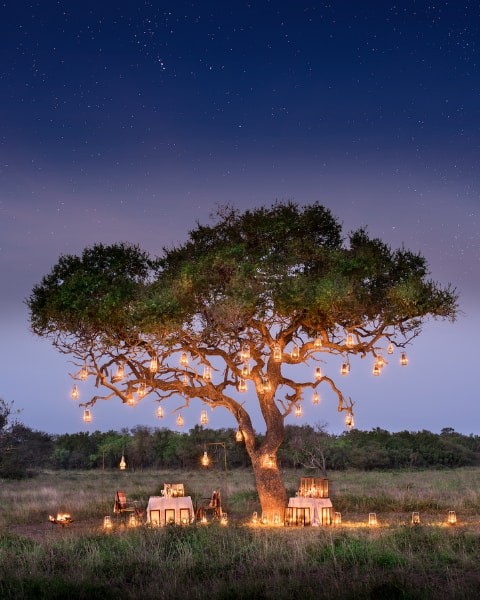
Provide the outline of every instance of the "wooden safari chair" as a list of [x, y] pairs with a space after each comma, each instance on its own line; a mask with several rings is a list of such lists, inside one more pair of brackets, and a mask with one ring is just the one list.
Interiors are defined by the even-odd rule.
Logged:
[[221, 505], [221, 495], [220, 490], [213, 490], [211, 498], [203, 498], [201, 503], [196, 512], [196, 519], [200, 521], [210, 513], [213, 518], [221, 519], [223, 513]]
[[139, 502], [135, 501], [127, 501], [126, 493], [122, 491], [117, 491], [115, 495], [114, 509], [114, 513], [120, 517], [127, 515], [133, 514], [138, 517], [142, 517], [143, 513], [140, 507]]

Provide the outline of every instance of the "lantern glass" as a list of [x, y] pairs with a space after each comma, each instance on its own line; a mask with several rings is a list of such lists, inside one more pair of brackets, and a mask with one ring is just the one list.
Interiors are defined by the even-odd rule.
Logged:
[[182, 376], [182, 383], [185, 387], [186, 386], [189, 384], [189, 379], [186, 371], [185, 371]]
[[296, 345], [294, 345], [291, 352], [291, 358], [294, 360], [298, 360], [300, 355], [300, 350], [298, 346]]
[[315, 391], [312, 398], [312, 402], [314, 405], [318, 405], [320, 401], [320, 397], [317, 391]]
[[184, 367], [187, 367], [189, 363], [188, 356], [186, 352], [183, 352], [180, 358], [180, 365]]
[[373, 526], [377, 526], [378, 522], [377, 523], [377, 518], [376, 513], [369, 513], [368, 518], [368, 525], [372, 527]]
[[282, 359], [282, 353], [281, 348], [279, 344], [275, 344], [273, 350], [273, 360], [276, 362], [280, 362]]
[[202, 410], [201, 413], [200, 421], [202, 425], [204, 425], [208, 424], [208, 415], [206, 410]]
[[394, 351], [394, 347], [392, 343], [390, 342], [387, 348], [387, 354], [392, 355]]
[[322, 346], [322, 340], [317, 334], [317, 336], [314, 341], [314, 348], [315, 350], [319, 350]]
[[250, 368], [248, 362], [246, 362], [245, 364], [244, 362], [241, 372], [241, 374], [243, 378], [247, 378], [250, 374]]
[[355, 343], [354, 337], [352, 333], [348, 333], [346, 337], [346, 341], [345, 343], [348, 349], [349, 348], [353, 348], [353, 347]]
[[453, 525], [457, 523], [457, 518], [456, 513], [454, 510], [450, 510], [449, 512], [448, 510], [448, 516], [447, 520], [448, 524]]
[[407, 366], [408, 364], [408, 360], [407, 356], [405, 352], [402, 352], [400, 362], [401, 366]]
[[317, 366], [315, 370], [315, 378], [318, 382], [319, 381], [321, 380], [323, 375], [322, 372], [321, 367]]
[[236, 442], [242, 442], [243, 440], [243, 435], [240, 429], [239, 428], [236, 432], [235, 437]]
[[354, 426], [354, 420], [353, 415], [351, 412], [347, 412], [347, 413], [345, 417], [345, 424], [348, 429], [352, 429]]
[[77, 400], [78, 400], [79, 396], [79, 390], [77, 385], [75, 384], [74, 384], [70, 394], [72, 399]]
[[162, 406], [159, 406], [156, 411], [156, 414], [157, 418], [163, 418], [164, 416], [164, 410]]
[[203, 377], [204, 381], [210, 382], [212, 378], [210, 366], [205, 366], [204, 368]]
[[103, 528], [106, 529], [111, 529], [112, 527], [112, 521], [111, 516], [105, 516], [103, 522]]
[[117, 368], [117, 370], [115, 374], [112, 378], [112, 383], [116, 383], [120, 381], [124, 378], [124, 367], [123, 363], [120, 363]]
[[297, 405], [295, 409], [295, 416], [297, 417], [301, 417], [302, 415], [302, 407], [299, 405]]
[[89, 409], [85, 409], [84, 412], [83, 417], [83, 421], [87, 423], [91, 422], [92, 421], [92, 417], [91, 412]]
[[177, 418], [176, 423], [178, 427], [182, 427], [184, 424], [184, 420], [182, 415], [180, 413]]
[[208, 467], [210, 463], [210, 459], [206, 450], [205, 450], [201, 459], [201, 465], [204, 467]]
[[269, 377], [266, 375], [263, 380], [262, 385], [262, 391], [265, 393], [267, 393], [271, 391], [271, 385]]
[[247, 383], [244, 378], [240, 379], [238, 386], [238, 391], [242, 393], [248, 392], [247, 391], [248, 389], [247, 384]]
[[158, 370], [158, 360], [157, 356], [153, 356], [151, 360], [149, 365], [149, 369], [151, 373], [156, 373]]
[[380, 374], [380, 367], [378, 363], [376, 362], [375, 362], [372, 370], [372, 374], [375, 376], [379, 376]]
[[124, 455], [122, 454], [121, 460], [119, 464], [119, 469], [123, 471], [124, 469], [125, 471], [127, 466]]
[[345, 376], [346, 375], [349, 373], [349, 363], [345, 362], [344, 362], [341, 367], [341, 375]]
[[341, 514], [341, 512], [335, 512], [334, 515], [334, 525], [340, 525], [342, 521]]
[[420, 517], [419, 512], [415, 511], [412, 514], [412, 516], [411, 521], [412, 525], [419, 525], [420, 523]]
[[244, 342], [242, 345], [242, 348], [240, 353], [240, 357], [242, 361], [248, 361], [250, 358], [250, 348], [248, 343]]
[[88, 377], [88, 370], [86, 364], [86, 362], [81, 369], [79, 375], [80, 379], [83, 381], [85, 381]]

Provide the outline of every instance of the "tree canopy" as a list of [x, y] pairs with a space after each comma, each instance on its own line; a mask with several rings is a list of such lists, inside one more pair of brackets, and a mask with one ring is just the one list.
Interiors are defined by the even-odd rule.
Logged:
[[[131, 404], [152, 393], [160, 402], [175, 395], [182, 397], [186, 407], [194, 397], [211, 406], [225, 406], [235, 417], [259, 481], [263, 481], [260, 497], [278, 494], [278, 475], [275, 458], [284, 436], [284, 418], [301, 405], [305, 390], [316, 390], [321, 383], [330, 386], [338, 398], [338, 409], [353, 417], [353, 400], [345, 398], [332, 377], [317, 367], [314, 378], [303, 382], [293, 378], [283, 366], [319, 361], [324, 353], [343, 356], [348, 366], [350, 355], [372, 356], [379, 371], [387, 361], [384, 354], [403, 348], [418, 335], [425, 320], [430, 317], [454, 320], [457, 312], [457, 294], [450, 285], [442, 287], [430, 278], [425, 258], [404, 248], [393, 250], [379, 239], [371, 238], [363, 227], [342, 237], [342, 227], [328, 209], [319, 204], [300, 207], [291, 201], [242, 212], [230, 207], [219, 208], [211, 225], [197, 225], [183, 245], [163, 249], [161, 256], [153, 258], [136, 246], [123, 243], [107, 246], [100, 244], [85, 249], [81, 257], [63, 256], [28, 298], [32, 329], [38, 335], [50, 338], [60, 351], [72, 354], [79, 364], [78, 379], [94, 376], [98, 388], [104, 390], [85, 404], [116, 396]], [[249, 383], [254, 388], [265, 424], [266, 434], [259, 442], [248, 410], [240, 398]]]

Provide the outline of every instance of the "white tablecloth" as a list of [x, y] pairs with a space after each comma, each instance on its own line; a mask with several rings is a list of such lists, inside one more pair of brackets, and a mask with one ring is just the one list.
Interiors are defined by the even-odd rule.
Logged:
[[[194, 518], [193, 504], [190, 496], [176, 497], [153, 496], [149, 498], [147, 509], [147, 522], [158, 522], [159, 525], [165, 525], [166, 510], [175, 510], [175, 524], [182, 524], [180, 509], [190, 509], [190, 519]], [[159, 511], [159, 513], [155, 513], [151, 516], [151, 511]]]
[[328, 498], [319, 498], [297, 497], [291, 497], [288, 503], [288, 507], [306, 508], [310, 508], [310, 518], [312, 526], [318, 526], [322, 524], [322, 508], [332, 508], [332, 501]]

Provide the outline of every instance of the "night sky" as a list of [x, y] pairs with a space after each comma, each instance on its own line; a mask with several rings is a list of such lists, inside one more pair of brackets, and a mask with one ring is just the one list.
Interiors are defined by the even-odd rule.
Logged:
[[[17, 418], [31, 428], [54, 433], [130, 428], [138, 424], [174, 427], [174, 416], [156, 422], [153, 403], [148, 399], [133, 410], [113, 400], [93, 409], [94, 422], [84, 425], [79, 407], [69, 397], [73, 366], [46, 342], [30, 334], [24, 299], [63, 254], [76, 254], [92, 243], [134, 242], [156, 255], [165, 246], [182, 242], [197, 220], [205, 224], [217, 205], [228, 204], [243, 209], [291, 199], [303, 205], [318, 201], [330, 208], [348, 231], [362, 226], [394, 247], [405, 246], [426, 256], [434, 280], [457, 287], [462, 311], [456, 323], [432, 322], [408, 350], [410, 363], [406, 370], [392, 363], [380, 378], [372, 378], [369, 364], [337, 382], [355, 401], [356, 424], [361, 429], [381, 427], [391, 431], [454, 428], [459, 432], [480, 434], [478, 378], [478, 347], [480, 335], [479, 151], [480, 139], [480, 10], [477, 2], [366, 1], [138, 2], [22, 2], [0, 2], [0, 397], [23, 411]], [[326, 422], [333, 433], [344, 430], [334, 399], [326, 399], [316, 408], [305, 401], [303, 419], [287, 418], [291, 424]], [[232, 417], [219, 410], [211, 414], [210, 427], [235, 426]], [[185, 430], [198, 423], [200, 403], [185, 413]]]

